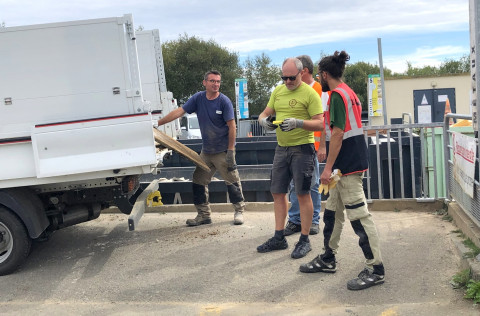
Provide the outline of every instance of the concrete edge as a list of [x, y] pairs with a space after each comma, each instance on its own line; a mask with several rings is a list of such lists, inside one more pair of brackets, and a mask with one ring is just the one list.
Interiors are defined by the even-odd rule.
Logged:
[[[424, 202], [420, 203], [414, 200], [375, 200], [368, 204], [369, 211], [377, 212], [378, 211], [394, 211], [409, 210], [419, 212], [434, 212], [443, 209], [444, 204], [443, 200], [439, 200], [431, 202]], [[195, 212], [195, 208], [193, 204], [174, 204], [170, 205], [165, 205], [153, 207], [147, 207], [145, 212], [148, 213], [176, 212]], [[273, 212], [273, 202], [246, 202], [246, 212]], [[233, 211], [233, 206], [229, 203], [211, 203], [210, 205], [212, 212], [226, 212]], [[102, 213], [115, 213], [120, 212], [115, 206], [102, 211]], [[325, 210], [325, 200], [322, 203], [322, 210]]]
[[[448, 213], [452, 218], [455, 225], [461, 230], [465, 237], [470, 238], [477, 247], [480, 247], [480, 229], [457, 203], [451, 202], [448, 205]], [[471, 270], [472, 278], [477, 281], [480, 280], [480, 262], [475, 258], [465, 258], [466, 254], [471, 250], [463, 244], [463, 239], [456, 234], [451, 233], [452, 240], [455, 245], [461, 260], [460, 266], [462, 270], [469, 269]]]

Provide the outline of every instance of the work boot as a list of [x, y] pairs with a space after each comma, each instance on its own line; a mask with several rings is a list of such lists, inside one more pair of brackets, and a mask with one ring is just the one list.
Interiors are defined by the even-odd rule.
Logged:
[[234, 224], [237, 225], [242, 225], [244, 223], [243, 212], [244, 211], [235, 211], [234, 218]]
[[205, 224], [210, 224], [212, 223], [211, 219], [209, 215], [202, 215], [198, 214], [195, 219], [187, 219], [186, 224], [189, 226], [197, 226]]

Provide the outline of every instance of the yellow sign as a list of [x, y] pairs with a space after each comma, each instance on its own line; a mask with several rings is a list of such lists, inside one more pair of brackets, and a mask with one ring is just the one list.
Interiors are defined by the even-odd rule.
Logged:
[[373, 75], [368, 75], [368, 104], [369, 116], [382, 116], [383, 104], [382, 92], [381, 85], [381, 80], [380, 75], [377, 74]]

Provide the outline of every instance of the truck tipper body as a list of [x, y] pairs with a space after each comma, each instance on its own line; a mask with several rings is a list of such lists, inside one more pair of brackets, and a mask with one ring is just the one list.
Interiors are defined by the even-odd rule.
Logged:
[[[156, 173], [164, 152], [156, 148], [152, 128], [158, 118], [176, 107], [176, 102], [171, 93], [166, 90], [158, 31], [144, 31], [136, 34], [131, 14], [118, 17], [14, 27], [0, 28], [0, 275], [11, 273], [27, 258], [32, 239], [44, 238], [55, 230], [97, 218], [103, 209], [116, 205], [126, 215], [144, 208], [146, 195], [158, 189], [155, 180], [143, 191], [139, 186], [139, 175]], [[173, 138], [180, 130], [178, 121], [162, 129]]]

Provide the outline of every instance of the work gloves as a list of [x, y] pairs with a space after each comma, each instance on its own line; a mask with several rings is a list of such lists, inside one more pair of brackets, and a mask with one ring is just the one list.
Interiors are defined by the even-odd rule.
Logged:
[[284, 120], [283, 121], [280, 125], [279, 124], [281, 130], [285, 132], [288, 131], [290, 131], [296, 128], [302, 128], [303, 126], [303, 120], [299, 119], [292, 118], [288, 118]]
[[228, 171], [232, 171], [237, 169], [237, 167], [235, 159], [235, 151], [233, 150], [227, 150], [226, 158], [227, 168]]
[[334, 169], [330, 177], [331, 181], [327, 184], [320, 184], [319, 189], [319, 193], [328, 194], [328, 192], [334, 188], [342, 175], [341, 171], [338, 169]]
[[264, 118], [259, 121], [260, 125], [261, 125], [268, 131], [272, 131], [274, 130], [279, 126], [272, 123], [273, 119], [272, 115], [268, 115], [270, 116]]

